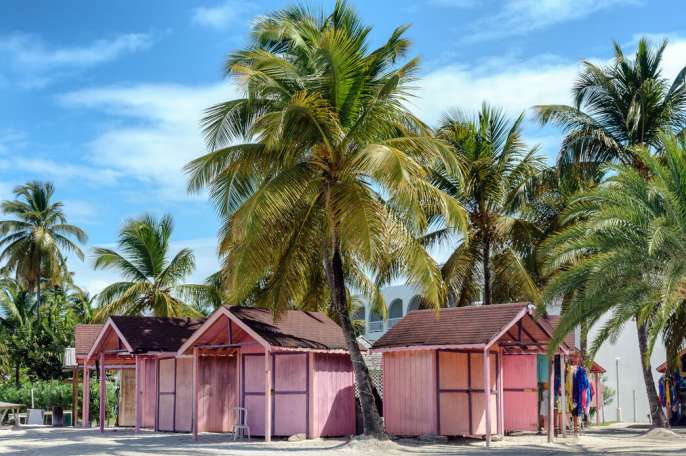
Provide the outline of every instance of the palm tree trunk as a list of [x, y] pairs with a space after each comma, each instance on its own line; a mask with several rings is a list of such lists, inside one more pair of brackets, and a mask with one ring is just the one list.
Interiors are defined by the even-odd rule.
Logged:
[[653, 427], [667, 427], [667, 420], [660, 405], [653, 378], [648, 348], [648, 340], [649, 324], [646, 322], [641, 322], [637, 316], [636, 322], [642, 370], [644, 380], [649, 404]]
[[586, 359], [586, 355], [588, 346], [588, 326], [586, 322], [582, 322], [579, 326], [580, 338], [580, 351], [583, 359]]
[[364, 435], [380, 435], [382, 431], [380, 415], [376, 405], [371, 378], [368, 370], [360, 351], [350, 317], [347, 301], [345, 286], [343, 265], [340, 248], [335, 246], [328, 273], [332, 297], [333, 310], [342, 328], [346, 342], [351, 357], [362, 413], [363, 429]]
[[490, 251], [491, 249], [490, 234], [486, 233], [483, 238], [482, 242], [483, 254], [483, 269], [484, 289], [483, 304], [488, 305], [492, 303], [491, 275], [490, 260]]

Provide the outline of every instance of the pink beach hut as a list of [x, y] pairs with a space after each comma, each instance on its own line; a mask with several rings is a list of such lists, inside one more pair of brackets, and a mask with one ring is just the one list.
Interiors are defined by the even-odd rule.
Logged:
[[[350, 435], [355, 433], [355, 403], [353, 370], [341, 328], [322, 313], [290, 310], [282, 313], [275, 320], [270, 310], [244, 307], [223, 307], [215, 311], [193, 335], [178, 350], [177, 357], [191, 356], [194, 364], [195, 377], [193, 394], [195, 399], [192, 413], [198, 426], [193, 428], [194, 439], [210, 423], [223, 423], [222, 431], [228, 430], [227, 424], [233, 424], [233, 407], [239, 406], [247, 409], [247, 422], [253, 435], [263, 436], [267, 442], [274, 436], [305, 434], [307, 438]], [[226, 388], [226, 398], [220, 407], [216, 406], [217, 389], [221, 387]], [[225, 373], [212, 385], [203, 379], [213, 376], [213, 370]]]
[[[493, 434], [503, 435], [506, 430], [516, 430], [538, 422], [538, 407], [536, 353], [546, 353], [552, 330], [550, 326], [534, 317], [532, 306], [525, 303], [475, 306], [441, 309], [439, 313], [432, 310], [412, 311], [376, 342], [371, 351], [382, 353], [384, 419], [387, 433], [411, 437], [426, 434], [484, 437], [488, 445]], [[553, 400], [549, 400], [548, 416], [552, 416]], [[568, 348], [564, 345], [557, 350], [559, 354], [565, 354]], [[548, 426], [549, 438], [552, 439], [553, 428]]]

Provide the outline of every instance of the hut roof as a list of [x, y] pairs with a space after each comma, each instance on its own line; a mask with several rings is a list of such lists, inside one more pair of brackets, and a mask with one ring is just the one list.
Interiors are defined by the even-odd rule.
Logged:
[[516, 344], [521, 343], [543, 345], [550, 339], [550, 325], [542, 324], [533, 317], [532, 306], [525, 302], [482, 306], [471, 306], [441, 309], [439, 314], [433, 310], [420, 310], [410, 312], [390, 330], [374, 343], [373, 349], [384, 349], [423, 346], [431, 346], [435, 347], [448, 346], [456, 347], [485, 346], [499, 339], [506, 343]]
[[133, 352], [169, 352], [176, 351], [202, 324], [203, 320], [185, 318], [138, 316], [112, 316], [111, 320], [121, 335], [129, 345]]
[[103, 324], [77, 324], [74, 329], [75, 335], [75, 352], [77, 356], [83, 356], [87, 355], [95, 342], [100, 332], [104, 326]]

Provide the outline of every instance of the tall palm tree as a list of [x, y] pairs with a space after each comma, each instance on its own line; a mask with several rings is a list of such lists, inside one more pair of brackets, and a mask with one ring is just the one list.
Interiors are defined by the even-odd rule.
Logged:
[[87, 234], [78, 227], [68, 223], [61, 202], [53, 202], [54, 187], [51, 183], [33, 181], [14, 189], [15, 199], [3, 201], [0, 206], [4, 214], [14, 218], [0, 221], [0, 261], [6, 262], [0, 271], [5, 275], [13, 273], [21, 284], [31, 291], [36, 291], [38, 307], [40, 304], [41, 280], [46, 279], [49, 285], [59, 285], [67, 273], [65, 253], [72, 253], [82, 260], [84, 256], [77, 243], [84, 244], [87, 240]]
[[94, 248], [94, 269], [112, 269], [120, 273], [124, 280], [110, 284], [97, 295], [98, 308], [93, 320], [102, 321], [111, 315], [119, 314], [136, 315], [151, 313], [156, 316], [202, 316], [197, 309], [203, 306], [210, 293], [208, 287], [204, 285], [184, 284], [183, 281], [195, 270], [195, 261], [192, 251], [186, 248], [180, 250], [173, 258], [169, 259], [169, 244], [173, 229], [173, 220], [168, 214], [158, 220], [149, 214], [126, 222], [120, 232], [118, 242], [120, 252], [106, 248]]
[[[664, 150], [659, 158], [645, 149], [635, 151], [636, 157], [646, 168], [634, 169], [633, 164], [613, 166], [608, 181], [594, 190], [580, 194], [570, 206], [566, 214], [567, 219], [579, 220], [547, 241], [548, 266], [558, 271], [546, 289], [545, 296], [550, 298], [561, 293], [575, 292], [555, 334], [555, 342], [561, 340], [567, 332], [582, 322], [595, 322], [608, 313], [610, 318], [601, 328], [590, 349], [591, 358], [605, 340], [616, 338], [628, 320], [635, 319], [644, 379], [654, 425], [665, 426], [665, 418], [658, 404], [649, 357], [657, 335], [664, 328], [669, 336], [675, 320], [682, 318], [686, 297], [686, 190], [683, 185], [686, 180], [686, 141], [663, 135], [659, 138]], [[651, 175], [650, 179], [645, 178], [644, 171]], [[676, 337], [683, 338], [683, 331]]]
[[618, 43], [614, 44], [615, 57], [609, 65], [603, 66], [586, 61], [573, 89], [574, 105], [543, 105], [534, 107], [541, 124], [553, 124], [562, 128], [565, 134], [557, 162], [563, 167], [573, 163], [624, 163], [640, 169], [645, 168], [635, 151], [635, 145], [658, 151], [662, 148], [660, 131], [681, 132], [686, 126], [686, 66], [681, 70], [671, 84], [662, 76], [661, 67], [662, 57], [667, 41], [654, 48], [644, 37], [639, 42], [634, 58], [627, 58]]
[[[438, 137], [448, 143], [455, 158], [461, 162], [463, 171], [457, 174], [439, 165], [433, 176], [434, 184], [447, 193], [460, 205], [466, 208], [469, 220], [468, 234], [459, 243], [442, 268], [443, 276], [450, 287], [451, 297], [457, 305], [467, 305], [481, 296], [484, 304], [522, 299], [538, 301], [538, 289], [524, 258], [532, 255], [531, 248], [540, 228], [521, 216], [521, 209], [526, 200], [527, 185], [543, 170], [543, 159], [537, 153], [537, 147], [527, 148], [520, 134], [523, 114], [510, 123], [502, 111], [484, 103], [477, 116], [473, 119], [458, 112], [446, 115], [437, 129]], [[423, 238], [429, 244], [445, 241], [456, 233], [449, 227], [441, 227]]]
[[[256, 305], [272, 308], [276, 314], [289, 307], [310, 308], [325, 305], [330, 315], [341, 324], [353, 363], [366, 435], [382, 431], [370, 378], [361, 355], [350, 316], [350, 290], [366, 295], [375, 306], [383, 302], [378, 287], [379, 281], [398, 274], [421, 287], [428, 302], [437, 307], [445, 301], [445, 291], [438, 266], [415, 238], [434, 214], [443, 214], [451, 228], [465, 224], [464, 213], [457, 202], [427, 183], [427, 165], [443, 160], [451, 171], [458, 164], [431, 135], [429, 129], [406, 109], [407, 93], [418, 63], [416, 58], [397, 66], [396, 61], [405, 55], [410, 43], [403, 37], [406, 27], [397, 28], [380, 48], [368, 50], [368, 36], [371, 31], [345, 2], [337, 2], [330, 15], [318, 15], [297, 6], [261, 18], [253, 25], [251, 46], [230, 55], [226, 66], [228, 76], [235, 78], [243, 92], [241, 97], [210, 108], [203, 122], [210, 152], [187, 165], [191, 192], [207, 187], [224, 222], [220, 235], [220, 250], [226, 259], [222, 269], [232, 302], [240, 302], [252, 296]], [[386, 267], [390, 258], [398, 260], [391, 269]]]
[[18, 282], [12, 279], [1, 279], [0, 284], [0, 330], [2, 350], [6, 358], [6, 363], [11, 365], [14, 370], [15, 386], [20, 387], [20, 370], [26, 358], [32, 349], [32, 335], [37, 319], [36, 313], [37, 305], [37, 300], [32, 299], [31, 294], [22, 288]]

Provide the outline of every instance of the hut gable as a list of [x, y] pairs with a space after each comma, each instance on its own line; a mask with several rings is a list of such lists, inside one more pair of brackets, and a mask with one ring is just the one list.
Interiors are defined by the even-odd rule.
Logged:
[[118, 316], [112, 316], [111, 320], [119, 332], [135, 353], [154, 352], [174, 352], [202, 325], [203, 320], [184, 318], [162, 317]]
[[75, 335], [75, 352], [77, 356], [83, 356], [87, 355], [98, 337], [104, 325], [102, 324], [77, 324], [74, 329]]

